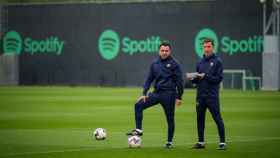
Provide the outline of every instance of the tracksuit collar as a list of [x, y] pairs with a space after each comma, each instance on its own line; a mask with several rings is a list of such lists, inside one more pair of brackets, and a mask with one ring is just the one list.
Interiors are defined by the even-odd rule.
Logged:
[[172, 59], [172, 56], [171, 55], [165, 59], [161, 59], [160, 55], [159, 57], [159, 61], [163, 62], [168, 61]]
[[216, 57], [215, 53], [214, 53], [209, 56], [207, 56], [203, 55], [203, 59], [206, 60], [210, 60], [212, 58]]

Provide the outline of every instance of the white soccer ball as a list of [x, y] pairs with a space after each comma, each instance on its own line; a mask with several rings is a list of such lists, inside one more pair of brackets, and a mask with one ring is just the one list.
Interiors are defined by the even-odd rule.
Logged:
[[107, 135], [106, 130], [102, 128], [98, 128], [94, 130], [96, 131], [93, 132], [93, 137], [97, 140], [105, 140]]
[[141, 146], [141, 137], [137, 136], [129, 136], [128, 138], [128, 142], [129, 148], [140, 148]]

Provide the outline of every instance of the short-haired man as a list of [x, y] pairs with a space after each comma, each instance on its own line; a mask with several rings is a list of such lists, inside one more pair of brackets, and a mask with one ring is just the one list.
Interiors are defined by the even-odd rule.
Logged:
[[[168, 138], [165, 147], [169, 149], [173, 147], [172, 142], [174, 134], [175, 123], [174, 119], [175, 105], [180, 105], [181, 103], [183, 92], [184, 91], [183, 86], [182, 72], [179, 64], [171, 55], [171, 45], [166, 42], [162, 42], [159, 47], [159, 57], [151, 64], [149, 72], [143, 87], [143, 95], [140, 97], [135, 105], [135, 117], [136, 127], [137, 128], [126, 134], [128, 135], [135, 135], [142, 136], [143, 133], [142, 128], [143, 110], [147, 108], [151, 107], [159, 103], [161, 104], [164, 110], [168, 126]], [[154, 91], [148, 95], [146, 95], [152, 83], [154, 83]]]
[[198, 141], [193, 147], [193, 149], [201, 149], [205, 148], [204, 132], [205, 124], [205, 119], [206, 109], [209, 110], [217, 126], [220, 139], [219, 145], [217, 149], [222, 150], [226, 150], [225, 137], [225, 132], [223, 120], [221, 116], [220, 110], [219, 93], [219, 85], [223, 78], [223, 67], [221, 59], [213, 52], [214, 47], [214, 43], [212, 39], [205, 39], [203, 42], [203, 46], [204, 54], [203, 58], [198, 62], [196, 68], [196, 72], [198, 73], [197, 77], [193, 78], [188, 78], [197, 85], [197, 99], [196, 97], [197, 103], [196, 109], [197, 115], [197, 121]]

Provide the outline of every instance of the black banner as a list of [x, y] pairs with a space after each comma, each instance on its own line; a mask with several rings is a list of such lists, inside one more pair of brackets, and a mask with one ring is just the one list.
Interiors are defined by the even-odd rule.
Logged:
[[157, 49], [160, 41], [167, 40], [171, 42], [173, 55], [181, 64], [184, 72], [195, 70], [195, 65], [202, 54], [200, 46], [201, 39], [208, 36], [214, 39], [216, 45], [215, 49], [217, 53], [223, 60], [225, 69], [244, 69], [257, 76], [261, 76], [261, 54], [262, 50], [261, 21], [261, 5], [256, 1], [224, 1], [196, 2], [135, 3], [113, 4], [84, 4], [48, 5], [6, 6], [8, 23], [2, 38], [3, 56], [16, 53], [20, 56], [19, 67], [20, 75], [20, 84], [59, 84], [115, 86], [138, 86], [142, 84], [147, 73], [149, 65], [157, 56]]

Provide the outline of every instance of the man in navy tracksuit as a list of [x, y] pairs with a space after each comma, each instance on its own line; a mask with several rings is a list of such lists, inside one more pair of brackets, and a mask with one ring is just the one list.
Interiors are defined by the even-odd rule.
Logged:
[[[135, 105], [135, 117], [136, 127], [137, 128], [126, 134], [128, 135], [135, 135], [142, 136], [143, 133], [142, 128], [143, 110], [147, 108], [151, 107], [159, 103], [162, 105], [166, 118], [168, 126], [168, 140], [165, 146], [167, 148], [172, 148], [172, 141], [174, 134], [175, 123], [174, 120], [175, 104], [179, 106], [181, 103], [183, 91], [183, 85], [182, 72], [180, 66], [176, 61], [171, 55], [171, 47], [169, 43], [164, 42], [160, 44], [159, 49], [159, 58], [157, 59], [151, 64], [148, 76], [144, 84], [143, 89], [143, 95], [140, 97]], [[154, 89], [153, 93], [146, 94], [150, 87], [154, 81]]]
[[220, 139], [220, 143], [217, 149], [222, 150], [226, 150], [224, 124], [221, 115], [220, 111], [219, 96], [219, 85], [223, 78], [223, 68], [221, 60], [218, 56], [213, 53], [214, 42], [210, 39], [205, 39], [203, 43], [204, 55], [203, 57], [197, 65], [196, 70], [198, 74], [196, 78], [189, 78], [193, 83], [197, 84], [197, 104], [196, 108], [197, 114], [197, 122], [198, 138], [198, 142], [192, 147], [195, 149], [201, 149], [205, 148], [204, 132], [205, 124], [205, 119], [206, 109], [208, 108], [217, 126]]

